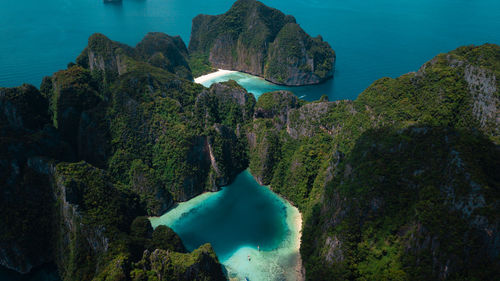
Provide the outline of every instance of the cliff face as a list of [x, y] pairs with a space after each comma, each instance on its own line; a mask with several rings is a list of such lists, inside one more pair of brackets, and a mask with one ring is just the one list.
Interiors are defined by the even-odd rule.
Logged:
[[251, 120], [255, 103], [255, 97], [233, 81], [223, 83], [212, 85], [208, 91], [203, 92], [197, 96], [195, 106], [195, 111], [205, 126], [205, 130], [208, 130], [207, 143], [207, 150], [210, 161], [209, 185], [214, 191], [220, 187], [231, 183], [237, 175], [245, 169], [248, 165], [247, 145], [246, 134], [246, 126]]
[[140, 66], [136, 62], [145, 62], [151, 65], [165, 70], [175, 74], [185, 79], [192, 80], [192, 75], [187, 60], [187, 49], [182, 39], [178, 36], [173, 37], [160, 32], [153, 32], [148, 34], [133, 48], [121, 43], [113, 41], [101, 34], [94, 34], [89, 38], [87, 47], [76, 60], [77, 64], [90, 70], [94, 75], [98, 74], [104, 83], [109, 83], [114, 81], [117, 77], [133, 70]]
[[312, 38], [303, 31], [292, 16], [288, 16], [255, 0], [241, 0], [236, 2], [227, 13], [217, 16], [200, 15], [193, 19], [192, 31], [189, 46], [190, 55], [193, 61], [205, 63], [211, 67], [241, 71], [262, 77], [274, 83], [296, 86], [322, 83], [333, 76], [335, 58], [335, 54], [328, 43], [324, 42], [321, 37]]
[[47, 101], [32, 85], [24, 85], [17, 88], [0, 88], [0, 215], [2, 222], [0, 226], [0, 264], [4, 266], [22, 273], [28, 273], [32, 268], [52, 260], [52, 240], [54, 233], [54, 212], [53, 207], [54, 201], [51, 195], [50, 180], [50, 172], [47, 167], [52, 159], [72, 161], [74, 156], [69, 145], [61, 140], [56, 130], [48, 124], [50, 118], [48, 112]]
[[274, 83], [295, 86], [315, 84], [320, 83], [329, 78], [333, 77], [335, 58], [335, 54], [328, 43], [324, 42], [320, 36], [312, 38], [303, 31], [298, 24], [292, 23], [287, 23], [280, 31], [272, 43], [270, 42], [267, 60], [264, 71], [264, 77], [268, 80]]
[[118, 247], [119, 243], [116, 238], [116, 234], [127, 229], [134, 217], [141, 214], [137, 204], [133, 203], [133, 198], [127, 198], [127, 195], [120, 192], [113, 186], [106, 172], [83, 162], [72, 164], [61, 163], [54, 168], [53, 191], [57, 204], [57, 217], [60, 223], [60, 227], [57, 231], [54, 256], [63, 280], [83, 280], [91, 278], [97, 269], [102, 268], [105, 263], [105, 258], [111, 247]]
[[280, 145], [279, 138], [279, 133], [285, 125], [288, 119], [288, 113], [291, 109], [300, 107], [301, 102], [293, 93], [284, 91], [277, 91], [279, 92], [267, 93], [261, 96], [257, 102], [254, 115], [253, 125], [248, 135], [249, 148], [250, 152], [250, 169], [258, 182], [262, 185], [268, 185], [272, 179], [273, 173], [273, 169], [277, 163], [279, 158]]

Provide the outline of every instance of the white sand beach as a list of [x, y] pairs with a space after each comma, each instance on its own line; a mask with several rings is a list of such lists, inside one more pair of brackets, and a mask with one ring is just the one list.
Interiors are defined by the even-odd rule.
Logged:
[[228, 70], [218, 69], [218, 71], [201, 76], [194, 79], [195, 83], [201, 84], [212, 79], [216, 78], [220, 76], [226, 75], [231, 73], [235, 73], [237, 71], [232, 71]]

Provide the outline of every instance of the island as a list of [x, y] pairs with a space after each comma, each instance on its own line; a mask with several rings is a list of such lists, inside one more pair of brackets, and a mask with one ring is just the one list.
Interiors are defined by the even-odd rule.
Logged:
[[222, 69], [239, 71], [262, 77], [271, 82], [278, 84], [292, 86], [299, 86], [317, 84], [333, 77], [335, 62], [335, 53], [328, 43], [319, 36], [314, 38], [307, 34], [296, 22], [295, 18], [254, 0], [237, 0], [228, 12], [219, 16], [199, 15], [193, 19], [191, 38], [189, 44], [189, 51], [195, 77], [205, 74], [213, 69]]

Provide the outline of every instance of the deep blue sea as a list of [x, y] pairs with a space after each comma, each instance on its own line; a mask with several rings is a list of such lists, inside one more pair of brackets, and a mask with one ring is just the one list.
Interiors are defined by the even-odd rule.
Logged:
[[[310, 100], [326, 94], [332, 99], [353, 99], [376, 79], [386, 76], [393, 77], [418, 69], [422, 64], [441, 52], [447, 52], [461, 45], [489, 43], [500, 43], [500, 0], [279, 0], [263, 0], [265, 4], [294, 15], [305, 31], [314, 36], [320, 34], [330, 43], [337, 53], [336, 71], [334, 80], [315, 87], [296, 89], [298, 95]], [[187, 44], [189, 40], [192, 18], [200, 13], [217, 14], [225, 12], [232, 4], [233, 0], [125, 0], [120, 4], [104, 4], [102, 0], [28, 0], [20, 1], [0, 0], [0, 86], [15, 86], [27, 82], [39, 86], [42, 77], [66, 67], [67, 63], [74, 60], [86, 44], [88, 36], [95, 32], [102, 32], [114, 40], [134, 45], [149, 31], [158, 31], [181, 36]]]

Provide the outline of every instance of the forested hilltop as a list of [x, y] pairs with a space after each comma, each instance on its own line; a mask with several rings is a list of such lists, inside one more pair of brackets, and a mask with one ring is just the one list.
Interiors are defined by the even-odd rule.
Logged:
[[219, 16], [200, 15], [193, 19], [192, 30], [189, 46], [190, 59], [194, 75], [198, 76], [209, 72], [214, 68], [218, 68], [241, 71], [262, 77], [274, 83], [293, 86], [316, 84], [323, 82], [333, 76], [335, 61], [335, 53], [328, 43], [323, 41], [321, 36], [313, 38], [304, 32], [293, 16], [283, 14], [278, 10], [268, 7], [256, 0], [237, 0], [229, 11]]
[[500, 46], [487, 44], [477, 47], [473, 46], [461, 47], [447, 54], [441, 54], [422, 66], [418, 72], [406, 74], [396, 79], [384, 78], [373, 83], [354, 101], [322, 101], [306, 103], [287, 92], [268, 93], [260, 96], [255, 107], [255, 117], [249, 135], [250, 169], [257, 179], [296, 204], [304, 215], [301, 251], [308, 280], [492, 280], [499, 276], [500, 234], [499, 230], [500, 168], [500, 81]]
[[94, 34], [80, 56], [64, 70], [44, 79], [39, 89], [29, 85], [0, 90], [0, 264], [20, 272], [28, 272], [34, 267], [50, 261], [56, 262], [63, 280], [223, 280], [225, 273], [209, 243], [188, 254], [176, 233], [164, 226], [153, 229], [145, 216], [162, 214], [176, 202], [185, 201], [208, 190], [214, 191], [232, 182], [237, 174], [249, 167], [255, 178], [298, 206], [304, 217], [301, 252], [307, 280], [492, 280], [499, 275], [500, 123], [500, 47], [492, 44], [462, 47], [432, 59], [417, 72], [404, 75], [396, 79], [384, 78], [375, 82], [354, 101], [303, 101], [288, 91], [263, 94], [258, 100], [233, 81], [213, 85], [209, 88], [193, 83], [187, 48], [180, 38], [151, 32], [134, 48], [115, 42], [100, 34]]

